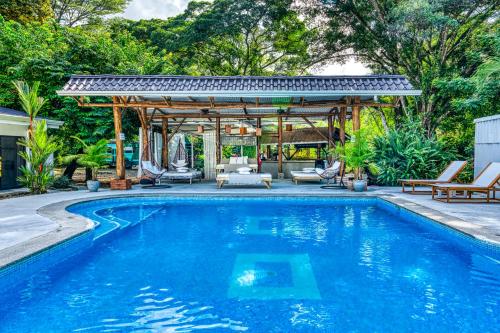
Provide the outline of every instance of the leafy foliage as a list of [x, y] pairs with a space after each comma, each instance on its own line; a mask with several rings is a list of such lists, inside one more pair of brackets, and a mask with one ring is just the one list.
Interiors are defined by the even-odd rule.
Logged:
[[334, 155], [339, 157], [345, 161], [347, 167], [353, 170], [355, 179], [361, 180], [363, 172], [369, 165], [373, 154], [366, 131], [362, 130], [357, 130], [351, 136], [351, 142], [346, 142], [344, 146], [339, 145], [335, 148]]
[[[497, 18], [499, 7], [498, 1], [484, 0], [473, 1], [465, 0], [407, 0], [401, 1], [383, 0], [365, 1], [343, 0], [327, 0], [318, 2], [307, 2], [306, 6], [317, 21], [325, 21], [329, 23], [324, 46], [342, 60], [354, 56], [368, 65], [375, 72], [406, 74], [415, 86], [423, 90], [420, 99], [410, 99], [406, 113], [416, 112], [423, 124], [428, 136], [432, 136], [435, 130], [444, 120], [452, 118], [459, 120], [461, 115], [450, 104], [454, 97], [447, 88], [437, 82], [453, 81], [458, 78], [470, 78], [474, 72], [485, 60], [485, 56], [497, 54], [499, 50], [483, 44], [482, 39], [489, 35], [498, 37], [498, 22]], [[396, 116], [403, 117], [405, 112], [400, 111]]]
[[69, 26], [74, 26], [78, 24], [90, 23], [95, 21], [103, 16], [122, 12], [126, 7], [130, 0], [51, 0], [51, 4], [54, 14], [56, 22]]
[[94, 144], [89, 145], [79, 138], [74, 136], [73, 138], [78, 141], [83, 145], [83, 153], [71, 155], [68, 155], [62, 158], [62, 162], [66, 164], [71, 162], [72, 160], [76, 160], [78, 164], [84, 167], [92, 169], [92, 180], [97, 180], [97, 176], [98, 170], [102, 167], [107, 164], [107, 160], [109, 159], [109, 155], [107, 151], [107, 147], [108, 141], [104, 139], [99, 140]]
[[54, 179], [52, 183], [52, 187], [58, 189], [66, 189], [70, 187], [71, 186], [71, 182], [69, 178], [66, 176], [63, 175], [55, 178]]
[[50, 0], [2, 0], [0, 8], [0, 15], [9, 20], [14, 20], [23, 23], [28, 23], [34, 21], [42, 22], [45, 21], [53, 16]]
[[128, 30], [138, 39], [154, 47], [174, 63], [176, 74], [203, 75], [262, 75], [302, 73], [318, 62], [321, 56], [326, 56], [316, 46], [319, 42], [316, 30], [310, 29], [300, 14], [291, 8], [292, 1], [286, 0], [265, 1], [261, 0], [216, 0], [212, 2], [191, 1], [185, 12], [168, 20], [114, 21], [111, 26], [113, 31]]
[[39, 194], [46, 193], [49, 185], [53, 179], [52, 173], [53, 169], [53, 164], [50, 157], [60, 148], [54, 137], [47, 135], [47, 126], [45, 120], [40, 121], [35, 121], [33, 131], [31, 138], [21, 139], [18, 143], [25, 147], [26, 151], [22, 151], [18, 154], [26, 161], [26, 165], [20, 168], [22, 174], [17, 180], [24, 186], [28, 187], [32, 193]]
[[34, 118], [38, 115], [38, 113], [45, 103], [45, 98], [38, 96], [38, 91], [40, 83], [39, 81], [34, 82], [31, 88], [26, 82], [20, 81], [14, 81], [13, 83], [17, 90], [21, 105], [24, 111], [26, 112], [30, 119], [28, 134], [30, 137], [32, 134], [32, 127]]
[[455, 155], [441, 142], [432, 137], [427, 137], [421, 124], [415, 121], [408, 121], [402, 128], [390, 130], [386, 135], [375, 137], [373, 141], [373, 145], [374, 151], [373, 160], [378, 169], [378, 183], [385, 185], [398, 185], [398, 179], [418, 178], [431, 179], [437, 176]]

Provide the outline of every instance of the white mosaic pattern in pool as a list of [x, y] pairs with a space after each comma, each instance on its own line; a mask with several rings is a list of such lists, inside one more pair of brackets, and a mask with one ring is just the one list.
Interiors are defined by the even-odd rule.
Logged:
[[[277, 254], [255, 253], [250, 253], [246, 254], [238, 254], [236, 259], [231, 278], [230, 285], [228, 292], [228, 298], [269, 300], [284, 299], [311, 299], [316, 300], [321, 298], [316, 282], [308, 254]], [[273, 266], [277, 268], [273, 270]], [[290, 276], [279, 276], [284, 275]]]

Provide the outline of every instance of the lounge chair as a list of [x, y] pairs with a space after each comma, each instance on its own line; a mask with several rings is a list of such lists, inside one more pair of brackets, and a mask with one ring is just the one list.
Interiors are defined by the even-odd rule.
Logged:
[[[432, 184], [445, 183], [450, 183], [465, 167], [468, 161], [452, 161], [448, 166], [436, 179], [399, 179], [398, 182], [401, 182], [402, 188], [402, 192], [412, 194], [430, 194], [430, 191], [416, 191], [414, 187], [418, 185], [423, 186], [431, 186]], [[413, 189], [410, 191], [405, 191], [405, 185], [410, 185]]]
[[327, 179], [327, 184], [329, 184], [330, 180], [335, 178], [335, 176], [339, 173], [340, 169], [340, 165], [341, 165], [339, 161], [335, 161], [331, 166], [325, 169], [317, 168], [314, 169], [314, 172], [294, 171], [291, 172], [292, 178], [296, 185], [297, 185], [299, 181], [317, 181], [321, 182], [323, 179]]
[[230, 185], [249, 186], [263, 184], [269, 189], [271, 189], [272, 177], [271, 173], [251, 173], [247, 174], [233, 173], [221, 173], [216, 176], [217, 183], [217, 187], [220, 189], [226, 183]]
[[[492, 162], [485, 168], [482, 171], [474, 180], [471, 184], [456, 184], [452, 183], [438, 184], [432, 184], [432, 199], [442, 201], [447, 203], [460, 201], [464, 202], [483, 202], [490, 203], [491, 201], [500, 202], [500, 199], [496, 198], [496, 191], [498, 190], [497, 186], [500, 180], [500, 162]], [[486, 198], [472, 198], [472, 194], [476, 192], [486, 194]], [[463, 196], [456, 196], [454, 195], [457, 191], [464, 192]], [[441, 192], [440, 197], [435, 195]], [[489, 195], [492, 191], [492, 196]]]

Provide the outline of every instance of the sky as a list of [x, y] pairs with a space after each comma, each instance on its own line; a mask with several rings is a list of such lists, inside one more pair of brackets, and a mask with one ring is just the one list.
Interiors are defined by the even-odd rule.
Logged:
[[[182, 12], [187, 6], [188, 0], [132, 0], [124, 13], [125, 18], [137, 20], [144, 19], [158, 18], [162, 19], [176, 15]], [[369, 69], [362, 64], [353, 60], [352, 60], [344, 64], [334, 64], [328, 65], [320, 69], [314, 74], [323, 75], [361, 75], [369, 73]]]

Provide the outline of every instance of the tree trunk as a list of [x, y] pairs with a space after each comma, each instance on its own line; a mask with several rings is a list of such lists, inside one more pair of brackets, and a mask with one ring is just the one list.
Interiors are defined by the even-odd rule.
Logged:
[[92, 169], [90, 168], [85, 168], [85, 181], [90, 180], [92, 180], [93, 176], [92, 178]]
[[69, 165], [67, 165], [63, 173], [63, 176], [67, 176], [66, 177], [71, 180], [75, 171], [76, 171], [77, 167], [78, 167], [76, 159], [72, 161], [71, 161]]

